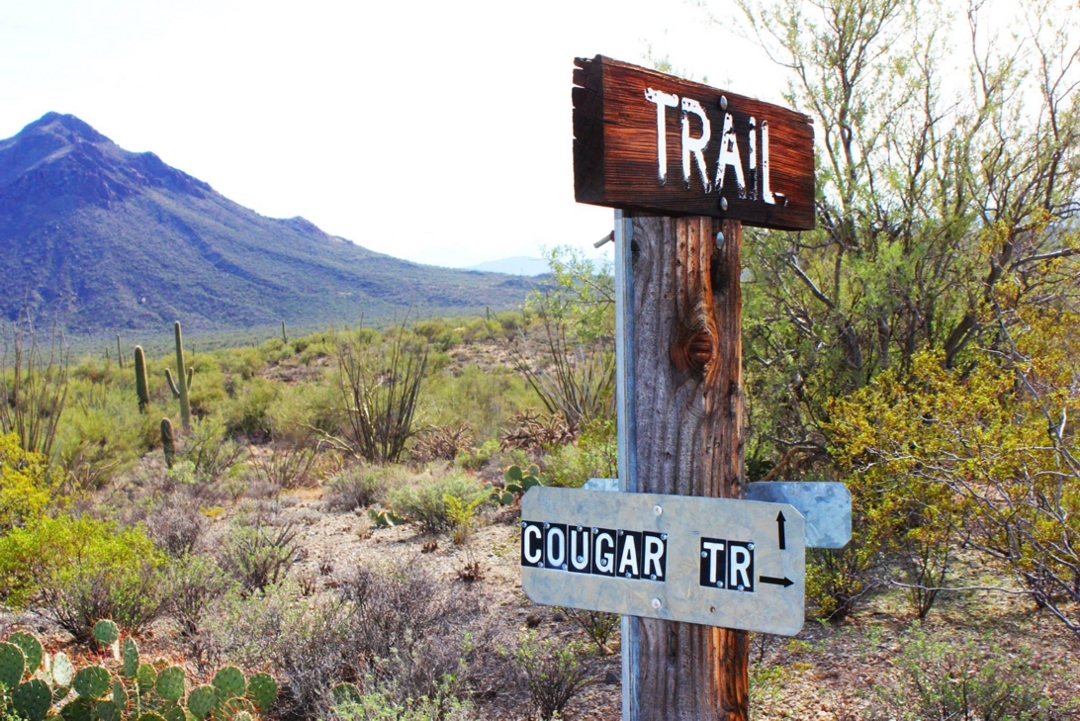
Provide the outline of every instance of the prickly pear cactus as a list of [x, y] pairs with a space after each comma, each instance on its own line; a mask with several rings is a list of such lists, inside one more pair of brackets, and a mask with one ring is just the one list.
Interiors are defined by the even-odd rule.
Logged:
[[176, 702], [166, 702], [159, 707], [158, 710], [165, 721], [188, 721], [189, 718], [183, 708]]
[[359, 703], [361, 700], [361, 695], [358, 687], [351, 683], [339, 683], [332, 688], [332, 695], [335, 705], [339, 705], [347, 703]]
[[11, 697], [12, 705], [17, 713], [28, 721], [41, 721], [46, 718], [53, 701], [51, 690], [45, 682], [39, 679], [35, 679], [24, 683], [20, 684], [13, 689]]
[[373, 508], [368, 510], [368, 516], [377, 528], [387, 528], [405, 523], [405, 519], [389, 510], [377, 510]]
[[202, 719], [209, 715], [214, 708], [218, 701], [217, 690], [212, 685], [201, 685], [192, 690], [187, 699], [187, 707], [191, 714], [197, 719]]
[[25, 658], [25, 673], [32, 675], [41, 668], [44, 656], [42, 644], [36, 637], [30, 634], [21, 632], [12, 633], [7, 639], [7, 642], [17, 646], [22, 650]]
[[[67, 655], [62, 652], [58, 652], [52, 656], [51, 663], [51, 669], [52, 679], [58, 690], [61, 688], [66, 689], [71, 686], [75, 671]], [[68, 695], [65, 689], [64, 696]]]
[[67, 721], [92, 721], [94, 709], [93, 702], [86, 698], [78, 697], [64, 706], [61, 710], [61, 717]]
[[118, 709], [126, 709], [129, 699], [127, 691], [122, 681], [116, 678], [113, 683], [112, 696], [112, 701]]
[[108, 646], [118, 641], [120, 633], [119, 628], [115, 622], [107, 619], [97, 621], [93, 628], [93, 636], [98, 643], [103, 646]]
[[186, 677], [184, 669], [178, 666], [173, 666], [163, 670], [158, 674], [154, 689], [161, 698], [172, 701], [179, 701], [184, 695], [186, 684]]
[[247, 695], [253, 702], [259, 711], [267, 711], [277, 698], [279, 688], [275, 679], [267, 673], [257, 673], [250, 677], [247, 684]]
[[538, 466], [531, 464], [525, 472], [517, 465], [513, 465], [508, 468], [504, 474], [505, 486], [505, 490], [510, 493], [518, 495], [522, 495], [534, 486], [540, 486], [544, 485], [541, 473]]
[[17, 645], [10, 643], [0, 643], [0, 683], [9, 688], [15, 688], [20, 682], [26, 670], [26, 658], [24, 653]]
[[122, 671], [123, 676], [130, 678], [135, 677], [138, 672], [140, 659], [137, 645], [135, 641], [129, 637], [124, 639], [121, 645]]
[[240, 697], [244, 696], [247, 690], [246, 682], [242, 672], [237, 668], [233, 666], [226, 666], [217, 671], [212, 681], [212, 685], [218, 689], [220, 698], [224, 699]]
[[93, 718], [97, 721], [121, 721], [122, 711], [114, 702], [110, 700], [96, 702], [93, 707]]
[[136, 721], [167, 721], [164, 717], [156, 713], [152, 712], [146, 712], [139, 715], [136, 719]]
[[154, 688], [157, 680], [157, 672], [151, 664], [144, 663], [139, 666], [136, 676], [136, 682], [141, 692], [147, 692]]
[[94, 665], [84, 668], [77, 672], [73, 679], [73, 686], [78, 696], [91, 700], [99, 698], [111, 690], [112, 684], [111, 674], [103, 667]]
[[239, 715], [245, 713], [249, 715], [255, 712], [255, 708], [249, 699], [243, 698], [230, 698], [222, 701], [219, 696], [219, 705], [214, 709], [213, 714], [215, 721], [235, 721]]

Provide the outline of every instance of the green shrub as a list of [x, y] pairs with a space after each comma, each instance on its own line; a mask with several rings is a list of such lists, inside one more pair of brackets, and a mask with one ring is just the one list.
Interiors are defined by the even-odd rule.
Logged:
[[386, 690], [362, 695], [357, 688], [354, 694], [340, 694], [344, 697], [331, 709], [332, 718], [342, 721], [471, 721], [477, 717], [474, 707], [468, 700], [463, 700], [448, 692], [434, 697], [422, 696], [418, 698], [407, 698], [403, 701], [397, 699], [397, 695]]
[[41, 518], [0, 538], [0, 572], [8, 605], [21, 609], [32, 604], [44, 615], [78, 638], [86, 638], [92, 625], [100, 618], [111, 618], [136, 632], [159, 615], [163, 601], [160, 580], [164, 558], [139, 527], [120, 529], [115, 524], [90, 518], [61, 515], [56, 518]]
[[550, 721], [563, 711], [569, 702], [584, 686], [589, 679], [590, 669], [578, 659], [582, 651], [578, 643], [567, 643], [561, 639], [540, 640], [534, 632], [526, 632], [517, 649], [510, 657], [511, 663], [527, 689], [537, 712], [543, 721]]
[[887, 684], [875, 686], [874, 691], [887, 708], [874, 718], [919, 721], [926, 719], [978, 719], [982, 721], [1031, 721], [1065, 717], [1052, 711], [1050, 699], [1042, 693], [1043, 675], [1053, 670], [1035, 667], [1026, 649], [1020, 653], [1004, 653], [1001, 648], [991, 647], [981, 650], [969, 639], [961, 643], [933, 640], [920, 630], [904, 640], [901, 652], [895, 663], [900, 675]]
[[51, 473], [45, 458], [37, 453], [23, 451], [15, 432], [0, 436], [0, 532], [25, 523], [40, 516], [51, 501], [58, 485], [55, 474]]
[[276, 528], [259, 523], [253, 526], [233, 526], [223, 543], [220, 555], [220, 566], [235, 577], [246, 593], [262, 591], [282, 580], [297, 556], [299, 547], [296, 541], [297, 531], [291, 524]]
[[235, 399], [225, 407], [223, 414], [226, 433], [232, 437], [243, 436], [250, 439], [259, 439], [268, 437], [273, 424], [270, 413], [271, 409], [279, 394], [280, 385], [263, 378], [253, 378], [235, 393]]
[[330, 477], [324, 484], [327, 488], [326, 499], [331, 509], [350, 511], [367, 507], [384, 500], [388, 486], [387, 474], [382, 469], [359, 465], [351, 465]]
[[413, 485], [400, 487], [390, 492], [388, 503], [393, 511], [419, 526], [422, 533], [437, 533], [450, 530], [455, 526], [448, 512], [446, 497], [450, 496], [459, 499], [466, 507], [486, 495], [484, 488], [473, 479], [459, 472], [451, 471], [449, 475], [435, 477], [421, 476]]
[[459, 453], [456, 459], [456, 463], [465, 470], [474, 471], [478, 471], [485, 467], [493, 458], [497, 457], [500, 451], [500, 447], [499, 442], [495, 439], [489, 439], [483, 443], [480, 447], [463, 451]]

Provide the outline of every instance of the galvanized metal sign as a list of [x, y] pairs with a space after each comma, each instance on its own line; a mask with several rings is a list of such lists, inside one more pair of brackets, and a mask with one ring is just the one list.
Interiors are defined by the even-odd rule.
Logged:
[[805, 530], [803, 516], [791, 505], [740, 500], [654, 494], [597, 492], [574, 489], [535, 487], [523, 497], [520, 552], [523, 590], [534, 602], [785, 635], [797, 634], [804, 622]]
[[746, 499], [776, 503], [787, 503], [798, 509], [806, 519], [806, 547], [836, 549], [843, 548], [850, 541], [852, 533], [852, 501], [851, 494], [843, 483], [835, 482], [753, 482], [746, 485], [745, 494]]

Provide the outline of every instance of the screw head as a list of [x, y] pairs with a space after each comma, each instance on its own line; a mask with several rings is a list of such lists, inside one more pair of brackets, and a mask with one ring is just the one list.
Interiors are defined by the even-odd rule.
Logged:
[[751, 542], [747, 544], [748, 551], [749, 550], [753, 550], [755, 546], [756, 545], [752, 542]]
[[662, 601], [658, 598], [653, 598], [651, 601], [651, 605], [653, 609], [659, 610], [662, 606]]
[[631, 571], [630, 573], [629, 571], [625, 573], [625, 577], [628, 578], [632, 577], [631, 576]]
[[619, 531], [618, 529], [618, 535], [620, 536], [624, 535], [624, 530], [620, 529]]
[[667, 535], [666, 533], [662, 533], [661, 535], [661, 539], [663, 540], [667, 540]]
[[579, 565], [583, 564], [584, 560], [583, 556], [578, 556], [576, 559], [576, 563]]
[[715, 239], [715, 244], [718, 249], [722, 248], [725, 241], [725, 237], [723, 232], [717, 232]]
[[567, 570], [568, 567], [566, 563], [563, 563], [561, 567], [562, 570]]
[[522, 528], [525, 528], [527, 525], [528, 524], [524, 521], [522, 521], [520, 525], [521, 525]]
[[540, 568], [544, 568], [545, 566], [544, 562], [540, 561], [537, 567]]
[[654, 580], [655, 581], [657, 577], [655, 573], [654, 573], [650, 575], [650, 580]]
[[550, 528], [550, 524], [551, 525], [549, 522], [545, 522], [544, 527], [546, 529]]
[[580, 524], [578, 525], [577, 525], [576, 529], [579, 533], [582, 529], [582, 526]]
[[658, 504], [654, 506], [653, 511], [656, 516], [660, 516], [663, 514], [663, 510], [662, 506]]
[[726, 586], [725, 585], [724, 581], [720, 580], [718, 582], [717, 580], [717, 585], [719, 588], [723, 588]]
[[701, 553], [701, 557], [704, 558], [706, 558], [708, 554], [707, 553], [706, 551], [702, 551]]
[[596, 534], [600, 531], [599, 530], [597, 527], [593, 527], [592, 529], [592, 533], [595, 534]]
[[722, 110], [727, 110], [728, 106], [728, 101], [726, 97], [722, 95], [719, 101], [719, 105]]
[[727, 211], [728, 209], [729, 204], [727, 199], [725, 198], [721, 198], [720, 201], [720, 207], [722, 211]]
[[741, 591], [745, 590], [743, 584], [739, 584], [738, 586], [738, 590]]

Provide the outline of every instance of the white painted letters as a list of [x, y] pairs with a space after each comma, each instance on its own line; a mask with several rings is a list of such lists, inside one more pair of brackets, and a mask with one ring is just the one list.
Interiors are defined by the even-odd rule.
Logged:
[[644, 95], [648, 101], [656, 105], [657, 113], [657, 151], [658, 175], [661, 185], [666, 182], [667, 163], [666, 140], [666, 107], [677, 107], [679, 103], [679, 96], [647, 88]]
[[717, 163], [715, 186], [722, 193], [727, 167], [734, 167], [739, 199], [746, 199], [746, 186], [742, 162], [734, 127], [733, 119], [731, 113], [725, 113], [723, 131]]
[[[682, 109], [682, 164], [684, 180], [689, 188], [691, 181], [691, 155], [696, 162], [706, 193], [711, 192], [712, 187], [709, 181], [704, 154], [711, 135], [711, 127], [710, 122], [703, 109], [697, 100], [683, 97], [681, 105]], [[691, 113], [698, 117], [702, 126], [701, 136], [696, 138], [691, 137], [691, 126], [690, 117]]]

